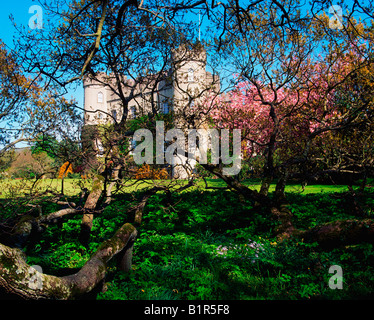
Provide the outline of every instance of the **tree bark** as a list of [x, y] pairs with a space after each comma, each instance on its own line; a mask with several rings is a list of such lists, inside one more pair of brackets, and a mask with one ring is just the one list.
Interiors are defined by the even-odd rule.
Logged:
[[112, 197], [111, 199], [112, 191], [113, 187], [115, 186], [116, 182], [119, 178], [119, 171], [121, 170], [122, 166], [121, 164], [116, 166], [113, 169], [113, 173], [111, 177], [110, 177], [112, 181], [110, 183], [106, 191], [106, 197], [105, 204], [108, 205], [111, 203]]
[[275, 201], [278, 203], [283, 203], [287, 202], [285, 194], [285, 189], [288, 176], [288, 172], [286, 170], [278, 179], [275, 190]]
[[295, 228], [292, 222], [292, 214], [287, 204], [283, 204], [278, 207], [272, 207], [271, 212], [274, 218], [278, 220], [280, 224], [275, 230], [275, 232], [279, 240], [295, 237], [307, 242], [317, 242], [321, 247], [332, 248], [343, 245], [352, 244], [363, 242], [369, 242], [374, 243], [374, 221], [371, 219], [362, 219], [364, 220], [352, 219], [338, 220], [323, 224], [307, 230], [303, 230]]
[[328, 248], [333, 248], [337, 246], [365, 242], [374, 243], [374, 221], [371, 219], [355, 220], [357, 219], [350, 219], [346, 220], [338, 220], [303, 231], [299, 230], [297, 233], [298, 236], [309, 242], [318, 242], [320, 246]]
[[263, 181], [262, 179], [261, 187], [259, 193], [262, 195], [267, 196], [269, 191], [270, 185], [273, 180], [271, 177], [264, 177]]
[[118, 253], [117, 262], [118, 269], [126, 273], [130, 271], [132, 266], [133, 248], [136, 238], [135, 236], [134, 238], [129, 241], [126, 246], [122, 251]]
[[135, 227], [127, 223], [121, 227], [111, 239], [105, 241], [81, 269], [76, 273], [72, 275], [63, 277], [58, 277], [42, 273], [27, 264], [23, 253], [21, 250], [13, 248], [0, 244], [0, 287], [4, 293], [24, 299], [60, 299], [65, 300], [78, 298], [94, 289], [104, 278], [106, 271], [106, 265], [116, 254], [120, 253], [124, 256], [129, 256], [123, 250], [128, 249], [127, 245], [133, 242], [137, 234]]
[[91, 192], [88, 197], [84, 206], [84, 213], [82, 218], [81, 229], [79, 240], [84, 245], [88, 244], [91, 231], [93, 223], [93, 212], [97, 205], [99, 199], [102, 193], [102, 188], [104, 180], [103, 176], [97, 175], [93, 181], [93, 186]]

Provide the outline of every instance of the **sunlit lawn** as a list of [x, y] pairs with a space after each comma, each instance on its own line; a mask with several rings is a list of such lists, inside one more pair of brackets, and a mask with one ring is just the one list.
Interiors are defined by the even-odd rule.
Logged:
[[[62, 179], [44, 179], [37, 182], [34, 180], [20, 180], [4, 179], [0, 181], [0, 198], [10, 198], [29, 194], [31, 190], [41, 192], [49, 190], [59, 194], [61, 191], [62, 183]], [[303, 188], [297, 184], [292, 184], [285, 187], [287, 193], [301, 193], [305, 194], [312, 193], [339, 192], [349, 191], [346, 185], [308, 185]], [[64, 179], [64, 194], [68, 196], [73, 196], [79, 194], [81, 187], [85, 187], [90, 191], [92, 180], [88, 179]], [[158, 181], [154, 182], [151, 180], [138, 182], [134, 180], [129, 180], [125, 185], [120, 192], [130, 192], [153, 186], [156, 183], [163, 183], [167, 184], [171, 182], [171, 180]], [[219, 179], [207, 179], [207, 183], [209, 187], [224, 187], [225, 183]], [[247, 181], [243, 182], [252, 189], [256, 190], [260, 190], [260, 182]], [[196, 181], [194, 188], [186, 190], [192, 190], [196, 188], [205, 188], [205, 182], [201, 179]], [[172, 181], [176, 188], [187, 183], [186, 179], [177, 181]], [[275, 184], [271, 184], [270, 191], [271, 192], [275, 191]], [[116, 188], [112, 189], [115, 193]]]
[[[348, 187], [345, 185], [308, 185], [303, 188], [300, 184], [291, 184], [286, 186], [286, 193], [301, 193], [306, 194], [311, 193], [340, 192], [344, 192], [348, 191]], [[226, 185], [222, 180], [210, 179], [207, 181], [209, 187], [218, 187]], [[243, 183], [252, 189], [259, 191], [261, 186], [261, 182], [246, 181]], [[271, 184], [269, 191], [271, 192], [275, 191], [275, 184]], [[199, 186], [205, 186], [205, 183], [203, 181], [199, 181]]]

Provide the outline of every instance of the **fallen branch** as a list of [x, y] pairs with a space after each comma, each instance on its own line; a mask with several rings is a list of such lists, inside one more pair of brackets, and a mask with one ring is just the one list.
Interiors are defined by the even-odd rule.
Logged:
[[271, 212], [274, 218], [280, 222], [279, 226], [275, 230], [275, 232], [279, 240], [280, 240], [292, 237], [296, 237], [307, 242], [317, 242], [321, 247], [332, 248], [342, 245], [359, 243], [364, 242], [369, 242], [374, 243], [374, 221], [371, 219], [364, 219], [360, 220], [356, 219], [345, 219], [334, 221], [305, 230], [295, 228], [292, 222], [292, 213], [286, 204], [281, 204], [279, 208], [275, 207], [271, 208]]
[[23, 299], [63, 299], [61, 300], [75, 299], [93, 290], [104, 278], [106, 271], [106, 265], [117, 253], [122, 253], [122, 257], [127, 255], [121, 251], [127, 249], [129, 244], [135, 240], [137, 233], [135, 227], [130, 224], [126, 223], [119, 229], [111, 239], [104, 241], [100, 247], [78, 272], [70, 276], [60, 277], [45, 274], [38, 271], [26, 263], [24, 255], [21, 250], [13, 248], [0, 244], [0, 287], [4, 293], [17, 296]]
[[358, 219], [349, 219], [347, 220], [338, 220], [312, 228], [308, 230], [298, 232], [298, 236], [309, 242], [318, 242], [320, 246], [325, 247], [333, 248], [340, 245], [355, 244], [365, 242], [374, 243], [374, 221], [371, 219], [356, 220]]

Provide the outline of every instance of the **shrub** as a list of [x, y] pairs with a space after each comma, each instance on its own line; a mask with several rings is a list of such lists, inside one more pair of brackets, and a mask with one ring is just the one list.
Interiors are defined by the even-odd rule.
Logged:
[[152, 167], [148, 164], [144, 164], [138, 168], [136, 172], [135, 177], [137, 179], [155, 179], [159, 180], [160, 179], [164, 180], [169, 178], [169, 174], [165, 168], [158, 168]]

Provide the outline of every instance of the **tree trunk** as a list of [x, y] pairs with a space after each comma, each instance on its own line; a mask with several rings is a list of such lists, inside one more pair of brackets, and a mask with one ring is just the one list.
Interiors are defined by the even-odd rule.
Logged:
[[104, 180], [103, 176], [97, 175], [93, 181], [93, 186], [91, 192], [88, 197], [84, 206], [84, 212], [82, 219], [80, 237], [79, 236], [80, 242], [84, 245], [88, 244], [91, 231], [93, 222], [93, 213], [92, 213], [95, 209], [99, 199], [102, 193], [102, 188]]
[[129, 272], [131, 269], [132, 265], [133, 247], [136, 239], [135, 237], [129, 241], [126, 246], [122, 251], [118, 253], [117, 261], [118, 261], [117, 265], [119, 269], [120, 270], [124, 272]]
[[113, 187], [115, 186], [116, 182], [119, 178], [119, 171], [121, 170], [122, 166], [121, 164], [114, 167], [112, 177], [111, 175], [111, 180], [113, 180], [109, 185], [106, 191], [106, 197], [105, 204], [109, 205], [112, 199], [111, 197], [112, 193], [111, 192]]
[[310, 229], [304, 230], [298, 229], [293, 226], [292, 219], [292, 214], [287, 204], [282, 204], [279, 208], [275, 207], [271, 207], [271, 212], [274, 218], [278, 220], [280, 224], [275, 230], [275, 232], [279, 240], [282, 240], [291, 237], [296, 237], [307, 242], [317, 242], [321, 247], [332, 248], [342, 245], [364, 242], [369, 242], [374, 243], [374, 221], [370, 219], [357, 220], [355, 219], [339, 220], [320, 225]]
[[272, 181], [272, 178], [270, 177], [266, 177], [262, 180], [261, 187], [259, 193], [262, 195], [267, 196], [269, 191], [270, 185]]
[[281, 171], [280, 170], [279, 175], [280, 175], [277, 182], [275, 190], [275, 201], [280, 204], [288, 202], [287, 201], [285, 194], [285, 190], [286, 184], [288, 177], [288, 173], [287, 169], [285, 169]]
[[201, 164], [203, 168], [214, 174], [223, 180], [229, 187], [237, 192], [243, 196], [248, 200], [250, 200], [254, 203], [258, 202], [261, 203], [266, 203], [270, 200], [266, 196], [255, 190], [252, 190], [246, 186], [241, 183], [236, 179], [232, 176], [227, 175], [223, 175], [221, 171], [217, 165], [207, 164]]
[[347, 220], [339, 220], [331, 222], [303, 231], [298, 231], [298, 236], [309, 242], [318, 242], [321, 247], [333, 248], [340, 245], [354, 244], [364, 242], [374, 243], [374, 221], [371, 219], [355, 220], [357, 219], [349, 219]]
[[280, 223], [275, 230], [275, 234], [280, 240], [295, 237], [302, 239], [309, 242], [318, 242], [321, 246], [328, 247], [333, 247], [350, 243], [369, 242], [374, 243], [374, 221], [371, 219], [357, 220], [353, 219], [347, 220], [340, 220], [321, 225], [311, 229], [306, 230], [302, 230], [295, 228], [292, 221], [293, 217], [292, 213], [289, 208], [284, 194], [284, 189], [287, 176], [283, 179], [281, 178], [276, 188], [276, 201], [272, 201], [269, 197], [250, 189], [236, 181], [230, 176], [226, 176], [222, 175], [218, 167], [219, 166], [202, 164], [204, 168], [220, 177], [226, 182], [228, 186], [258, 206], [269, 208], [273, 218]]
[[64, 195], [64, 177], [62, 177], [61, 182], [61, 195]]
[[8, 247], [0, 243], [0, 287], [3, 293], [18, 297], [24, 299], [75, 299], [93, 290], [104, 278], [106, 271], [106, 265], [115, 255], [121, 252], [126, 257], [127, 269], [128, 267], [128, 254], [122, 251], [133, 246], [126, 246], [133, 242], [137, 234], [135, 227], [127, 223], [122, 226], [111, 239], [105, 241], [81, 269], [76, 273], [72, 275], [63, 277], [58, 277], [42, 273], [27, 264], [23, 253], [21, 250]]

